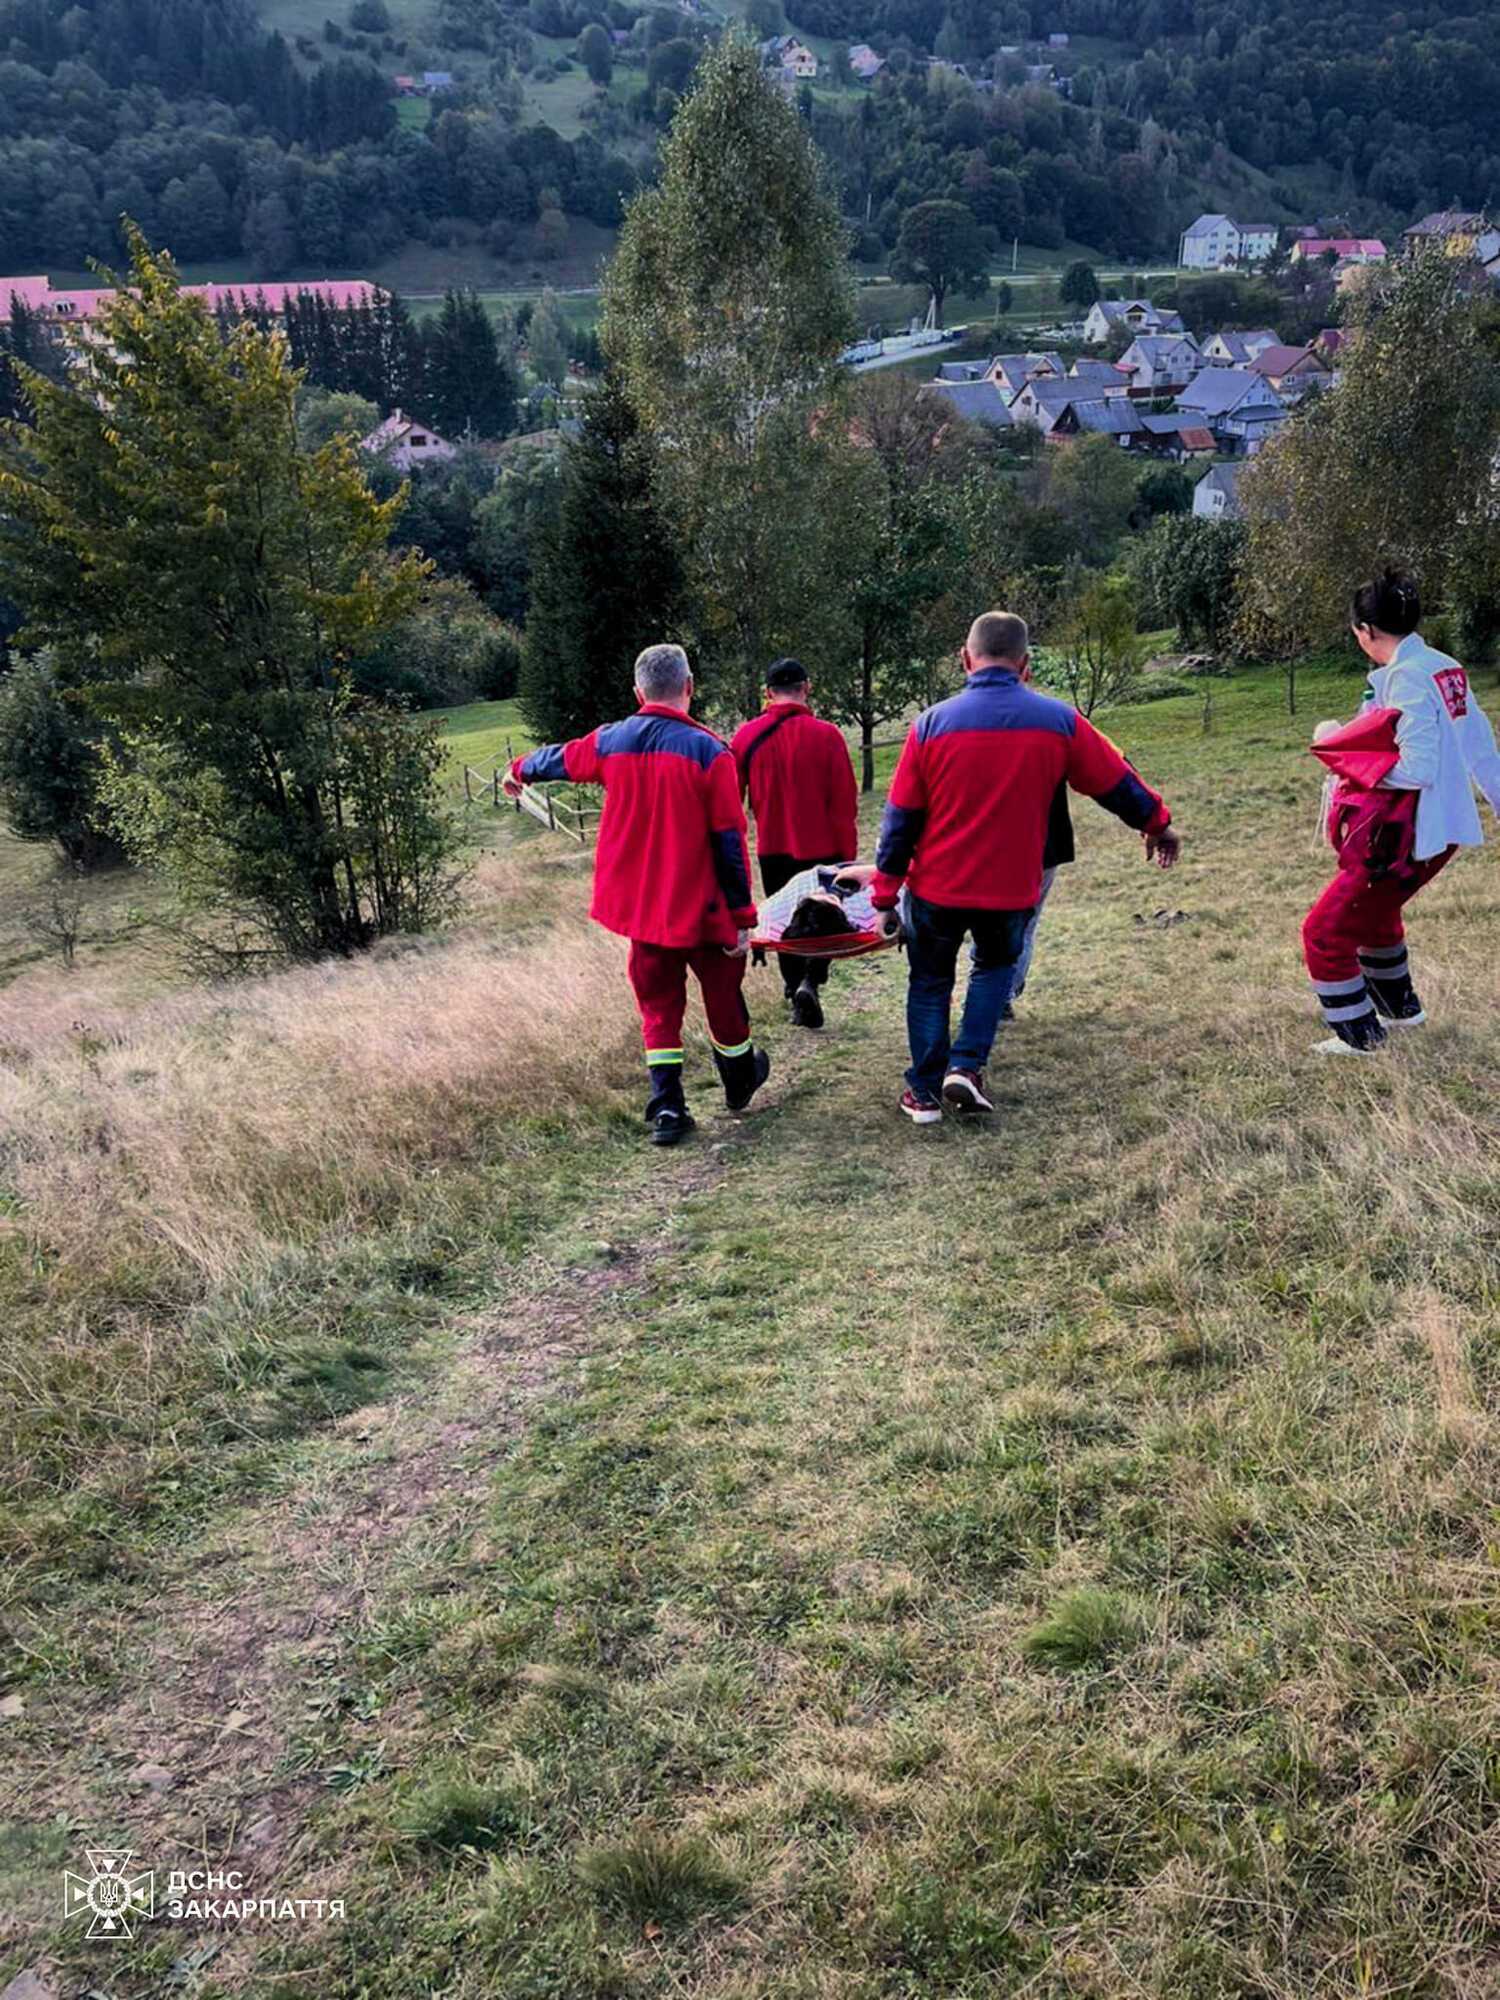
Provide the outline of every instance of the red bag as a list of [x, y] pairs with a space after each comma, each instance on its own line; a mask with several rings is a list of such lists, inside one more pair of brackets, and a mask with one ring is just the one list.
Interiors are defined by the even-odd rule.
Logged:
[[1399, 760], [1396, 730], [1401, 711], [1395, 708], [1373, 708], [1312, 744], [1312, 754], [1329, 767], [1336, 776], [1362, 789], [1374, 790]]
[[1400, 760], [1395, 731], [1401, 712], [1394, 708], [1374, 708], [1311, 745], [1313, 754], [1336, 774], [1336, 782], [1327, 815], [1327, 830], [1341, 869], [1360, 872], [1374, 879], [1399, 878], [1413, 868], [1418, 792], [1407, 789], [1381, 789], [1381, 781]]

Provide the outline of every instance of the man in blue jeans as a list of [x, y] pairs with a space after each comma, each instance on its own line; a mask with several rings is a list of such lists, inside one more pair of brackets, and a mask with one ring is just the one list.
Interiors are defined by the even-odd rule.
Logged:
[[[871, 897], [894, 931], [902, 892], [909, 961], [907, 1021], [911, 1060], [899, 1108], [918, 1125], [939, 1122], [944, 1104], [966, 1113], [991, 1113], [984, 1074], [1030, 924], [1042, 897], [1045, 839], [1059, 784], [1091, 797], [1144, 835], [1146, 857], [1166, 869], [1176, 862], [1180, 844], [1163, 799], [1143, 783], [1116, 747], [1075, 709], [1029, 687], [1029, 634], [1022, 618], [993, 611], [975, 620], [961, 655], [968, 681], [963, 691], [921, 714], [910, 730], [887, 797]], [[950, 1012], [959, 951], [966, 937], [973, 940], [973, 964], [957, 1036], [950, 1043]]]

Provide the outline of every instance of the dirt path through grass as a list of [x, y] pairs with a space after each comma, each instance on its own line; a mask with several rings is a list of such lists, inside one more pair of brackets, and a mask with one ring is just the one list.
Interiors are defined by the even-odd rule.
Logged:
[[[95, 1840], [119, 1836], [156, 1869], [163, 1890], [169, 1870], [240, 1867], [266, 1886], [295, 1879], [297, 1895], [317, 1896], [322, 1867], [303, 1852], [306, 1819], [318, 1800], [379, 1770], [410, 1719], [394, 1711], [362, 1716], [348, 1690], [352, 1651], [371, 1629], [400, 1614], [402, 1566], [467, 1532], [535, 1409], [572, 1395], [579, 1361], [606, 1338], [617, 1303], [650, 1286], [671, 1242], [670, 1224], [631, 1211], [639, 1170], [613, 1189], [587, 1221], [594, 1238], [582, 1247], [572, 1216], [498, 1287], [493, 1305], [454, 1317], [431, 1344], [439, 1364], [389, 1400], [368, 1403], [289, 1449], [274, 1499], [233, 1511], [120, 1606], [110, 1631], [91, 1634], [115, 1668], [96, 1694], [30, 1689], [4, 1720], [7, 1778], [0, 1790], [0, 1822], [93, 1828]], [[704, 1192], [729, 1172], [743, 1133], [720, 1119], [697, 1149], [654, 1162], [679, 1199]], [[213, 1963], [221, 1981], [255, 1956], [214, 1928], [182, 1925], [175, 1932], [177, 1970]], [[38, 1904], [5, 1913], [18, 1941], [43, 1913]], [[43, 1959], [36, 1968], [46, 1990], [68, 1990], [66, 1969]]]

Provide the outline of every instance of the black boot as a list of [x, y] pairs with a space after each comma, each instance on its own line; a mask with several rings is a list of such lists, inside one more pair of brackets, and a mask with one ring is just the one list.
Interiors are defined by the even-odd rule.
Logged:
[[791, 996], [791, 1016], [794, 1024], [809, 1029], [820, 1029], [824, 1024], [824, 1013], [815, 987], [809, 983], [803, 983], [797, 987]]
[[1359, 958], [1368, 993], [1384, 1025], [1404, 1028], [1421, 1026], [1426, 1020], [1424, 1008], [1412, 982], [1406, 948], [1400, 947], [1360, 951]]
[[765, 1051], [750, 1047], [730, 1057], [715, 1050], [715, 1060], [724, 1087], [726, 1104], [731, 1112], [740, 1112], [746, 1109], [757, 1091], [766, 1080], [770, 1071], [770, 1057]]
[[652, 1094], [645, 1111], [645, 1120], [650, 1129], [649, 1136], [651, 1144], [661, 1146], [676, 1145], [695, 1129], [695, 1123], [685, 1104], [680, 1065], [652, 1065]]

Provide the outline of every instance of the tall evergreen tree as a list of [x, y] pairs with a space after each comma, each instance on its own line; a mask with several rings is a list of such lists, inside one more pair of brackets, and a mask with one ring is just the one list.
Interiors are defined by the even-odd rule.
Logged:
[[515, 370], [508, 353], [502, 353], [492, 319], [475, 292], [449, 290], [437, 320], [429, 326], [426, 345], [425, 412], [437, 428], [455, 440], [471, 431], [480, 438], [504, 437], [514, 427], [517, 389]]
[[535, 735], [554, 740], [582, 733], [632, 708], [632, 664], [641, 648], [674, 635], [682, 612], [682, 576], [677, 556], [653, 498], [653, 453], [617, 377], [611, 374], [588, 400], [581, 435], [566, 448], [560, 506], [534, 565], [520, 684], [522, 712]]
[[852, 296], [841, 226], [807, 128], [763, 73], [754, 46], [731, 34], [708, 54], [665, 142], [660, 182], [632, 202], [605, 288], [604, 342], [644, 429], [672, 441], [659, 480], [695, 590], [699, 651], [722, 678], [728, 698], [749, 713], [773, 649], [785, 648], [816, 589], [817, 413], [833, 386], [838, 355], [852, 325]]

